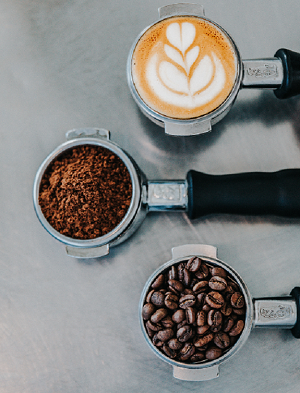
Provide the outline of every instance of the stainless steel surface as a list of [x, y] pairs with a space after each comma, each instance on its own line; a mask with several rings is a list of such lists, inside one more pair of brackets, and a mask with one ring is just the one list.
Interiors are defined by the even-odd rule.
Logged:
[[295, 301], [292, 297], [284, 297], [280, 298], [272, 298], [254, 299], [254, 327], [261, 328], [274, 328], [291, 329], [295, 324], [297, 320], [297, 309]]
[[182, 180], [176, 181], [147, 181], [147, 188], [148, 190], [146, 194], [145, 201], [149, 208], [149, 211], [169, 211], [167, 210], [176, 211], [186, 211], [188, 202], [187, 187], [186, 181]]
[[[274, 171], [286, 168], [300, 167], [300, 102], [298, 97], [279, 101], [272, 91], [243, 89], [228, 115], [214, 127], [214, 132], [194, 137], [171, 137], [141, 114], [130, 94], [126, 78], [126, 61], [132, 42], [142, 29], [157, 19], [157, 9], [170, 3], [164, 0], [122, 1], [76, 0], [71, 1], [3, 0], [0, 4], [1, 92], [0, 97], [1, 129], [0, 158], [1, 177], [0, 264], [0, 393], [29, 393], [170, 392], [245, 392], [299, 393], [300, 380], [299, 365], [300, 341], [295, 339], [288, 330], [254, 329], [242, 349], [223, 366], [219, 379], [205, 382], [185, 382], [174, 379], [169, 365], [156, 358], [145, 344], [138, 320], [138, 304], [143, 287], [150, 274], [170, 257], [170, 248], [187, 243], [207, 243], [217, 246], [220, 258], [229, 263], [243, 277], [251, 293], [258, 297], [288, 295], [293, 287], [299, 285], [300, 220], [273, 217], [221, 216], [205, 217], [192, 222], [182, 213], [151, 213], [131, 238], [111, 250], [109, 256], [100, 259], [82, 260], [71, 258], [65, 253], [64, 246], [42, 228], [35, 215], [32, 199], [33, 180], [42, 160], [65, 139], [65, 132], [73, 128], [98, 127], [110, 130], [114, 141], [131, 155], [149, 179], [184, 179], [189, 169], [218, 174], [252, 171]], [[298, 0], [272, 1], [201, 1], [208, 16], [226, 29], [234, 39], [244, 59], [271, 57], [281, 47], [300, 52], [300, 6]]]
[[282, 62], [280, 59], [274, 58], [264, 59], [243, 60], [243, 74], [242, 87], [247, 88], [266, 88], [275, 89], [280, 87], [283, 81], [284, 74]]

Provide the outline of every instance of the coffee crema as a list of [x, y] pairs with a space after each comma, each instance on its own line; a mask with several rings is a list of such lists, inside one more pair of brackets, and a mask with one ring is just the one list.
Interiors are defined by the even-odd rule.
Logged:
[[178, 16], [168, 18], [158, 22], [149, 28], [140, 38], [133, 52], [131, 67], [133, 82], [140, 97], [148, 107], [164, 116], [177, 119], [193, 119], [207, 114], [213, 111], [221, 105], [229, 95], [234, 85], [237, 72], [237, 62], [234, 48], [228, 37], [216, 26], [207, 20], [194, 16]]

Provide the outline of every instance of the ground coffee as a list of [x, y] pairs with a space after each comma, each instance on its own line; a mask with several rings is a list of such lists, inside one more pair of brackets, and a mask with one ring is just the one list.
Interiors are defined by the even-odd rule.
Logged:
[[130, 204], [132, 196], [132, 185], [129, 172], [122, 160], [111, 151], [103, 147], [94, 145], [81, 145], [66, 151], [56, 158], [49, 166], [42, 177], [39, 194], [39, 204], [45, 217], [54, 229], [66, 236], [76, 239], [92, 239], [105, 235], [114, 229], [124, 217]]

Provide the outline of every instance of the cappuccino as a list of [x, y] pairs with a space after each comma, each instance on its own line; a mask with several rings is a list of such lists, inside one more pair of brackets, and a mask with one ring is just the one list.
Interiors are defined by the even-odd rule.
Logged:
[[234, 46], [230, 39], [219, 27], [205, 19], [194, 16], [175, 16], [160, 21], [150, 27], [139, 39], [133, 51], [131, 62], [131, 74], [134, 86], [140, 98], [149, 108], [163, 116], [175, 119], [193, 119], [206, 115], [218, 108], [229, 96], [235, 84], [237, 72], [237, 60]]

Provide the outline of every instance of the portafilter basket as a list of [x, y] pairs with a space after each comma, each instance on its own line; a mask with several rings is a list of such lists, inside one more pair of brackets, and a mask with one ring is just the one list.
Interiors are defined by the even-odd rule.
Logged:
[[[242, 173], [225, 175], [210, 175], [190, 170], [185, 180], [148, 180], [131, 157], [123, 150], [110, 140], [110, 134], [107, 130], [96, 128], [70, 130], [66, 135], [67, 141], [59, 146], [51, 153], [47, 157], [40, 166], [34, 179], [33, 192], [33, 203], [38, 218], [47, 231], [58, 240], [65, 244], [68, 255], [80, 258], [93, 258], [107, 255], [110, 248], [126, 240], [140, 225], [148, 212], [159, 211], [186, 212], [191, 219], [211, 214], [217, 214], [276, 215], [290, 217], [300, 217], [300, 169], [289, 169], [271, 173], [257, 172]], [[132, 184], [132, 196], [130, 205], [126, 214], [121, 222], [110, 232], [103, 236], [94, 239], [86, 240], [74, 239], [61, 234], [53, 228], [45, 218], [39, 205], [39, 192], [42, 178], [49, 165], [59, 156], [71, 148], [82, 145], [92, 145], [101, 146], [111, 151], [121, 159], [128, 169]]]
[[[231, 37], [223, 28], [213, 21], [205, 17], [203, 6], [197, 4], [179, 3], [165, 6], [158, 9], [159, 15], [159, 19], [141, 32], [134, 42], [129, 53], [127, 64], [127, 78], [130, 91], [140, 110], [150, 119], [155, 123], [164, 128], [167, 134], [184, 136], [200, 134], [211, 130], [213, 125], [220, 121], [230, 110], [240, 90], [246, 88], [272, 89], [277, 97], [282, 99], [291, 97], [300, 93], [300, 54], [286, 49], [280, 49], [275, 53], [274, 57], [261, 59], [242, 60], [240, 53], [235, 43]], [[133, 81], [132, 68], [132, 61], [135, 48], [142, 36], [153, 26], [160, 21], [177, 16], [194, 16], [212, 25], [226, 37], [231, 46], [236, 59], [236, 73], [235, 80], [230, 93], [224, 101], [215, 109], [210, 112], [198, 117], [184, 120], [175, 117], [169, 117], [152, 108], [142, 99]]]
[[[189, 381], [203, 381], [212, 379], [219, 376], [219, 366], [231, 358], [246, 342], [252, 329], [257, 328], [291, 329], [292, 333], [295, 338], [300, 338], [300, 287], [296, 287], [292, 290], [290, 295], [273, 298], [252, 298], [248, 289], [244, 281], [234, 269], [224, 262], [217, 258], [217, 250], [214, 246], [198, 244], [188, 244], [172, 248], [172, 259], [161, 266], [150, 276], [145, 285], [141, 295], [139, 306], [139, 316], [141, 328], [145, 339], [152, 351], [162, 360], [166, 362], [173, 367], [173, 376], [178, 379]], [[182, 261], [186, 261], [195, 256], [200, 257], [209, 267], [222, 267], [233, 280], [238, 284], [240, 291], [243, 295], [245, 300], [245, 315], [244, 328], [240, 336], [234, 345], [220, 357], [214, 360], [204, 360], [197, 363], [188, 363], [182, 362], [172, 359], [166, 355], [154, 345], [147, 332], [142, 314], [143, 307], [148, 293], [152, 284], [158, 276], [172, 266], [177, 265]]]

